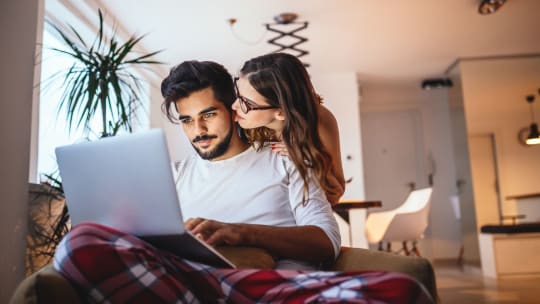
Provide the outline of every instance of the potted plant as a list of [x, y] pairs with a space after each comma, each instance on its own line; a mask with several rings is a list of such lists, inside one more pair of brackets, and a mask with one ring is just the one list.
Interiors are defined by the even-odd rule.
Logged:
[[119, 45], [114, 32], [109, 39], [106, 38], [102, 12], [98, 9], [99, 21], [98, 32], [92, 43], [88, 44], [74, 28], [69, 26], [70, 32], [64, 32], [61, 27], [51, 22], [46, 21], [60, 37], [61, 41], [66, 45], [67, 49], [52, 48], [52, 50], [73, 59], [74, 63], [69, 69], [52, 77], [49, 81], [54, 81], [63, 76], [62, 83], [63, 93], [61, 97], [59, 109], [65, 109], [69, 129], [81, 127], [89, 131], [92, 119], [99, 113], [101, 117], [101, 126], [100, 137], [114, 136], [122, 128], [128, 131], [132, 131], [132, 115], [137, 107], [141, 105], [141, 81], [132, 69], [139, 66], [144, 67], [153, 64], [161, 63], [150, 58], [162, 51], [157, 51], [146, 54], [135, 54], [134, 48], [145, 36], [132, 35], [125, 43]]
[[68, 212], [65, 202], [64, 193], [61, 183], [57, 176], [53, 175], [45, 174], [46, 182], [35, 184], [31, 183], [29, 186], [29, 226], [27, 238], [26, 261], [26, 275], [29, 275], [38, 270], [43, 266], [49, 263], [54, 254], [57, 245], [70, 228]]
[[[158, 51], [140, 55], [133, 49], [145, 37], [134, 35], [123, 43], [118, 42], [115, 31], [108, 39], [105, 32], [103, 14], [98, 9], [99, 21], [98, 33], [91, 44], [87, 43], [76, 29], [70, 25], [63, 27], [47, 20], [47, 23], [60, 38], [67, 48], [50, 48], [55, 52], [73, 59], [73, 63], [69, 69], [57, 73], [47, 80], [48, 84], [61, 81], [62, 93], [58, 111], [65, 110], [68, 131], [83, 127], [85, 132], [95, 132], [101, 137], [115, 136], [121, 128], [131, 133], [135, 110], [141, 105], [142, 89], [142, 81], [134, 72], [134, 68], [161, 63], [151, 59]], [[58, 175], [45, 175], [46, 182], [31, 190], [30, 232], [28, 237], [27, 266], [30, 265], [30, 272], [39, 268], [43, 264], [49, 263], [58, 243], [70, 227], [68, 210], [65, 204], [62, 184]], [[91, 123], [95, 117], [100, 117], [101, 129], [97, 132], [91, 128]], [[59, 202], [61, 211], [57, 211]], [[37, 218], [46, 219], [38, 222]]]

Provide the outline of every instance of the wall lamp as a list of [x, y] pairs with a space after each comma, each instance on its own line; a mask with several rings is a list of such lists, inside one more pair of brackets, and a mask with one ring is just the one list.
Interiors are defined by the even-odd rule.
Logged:
[[501, 7], [505, 4], [506, 0], [481, 0], [478, 9], [479, 14], [484, 15], [488, 15], [494, 13]]

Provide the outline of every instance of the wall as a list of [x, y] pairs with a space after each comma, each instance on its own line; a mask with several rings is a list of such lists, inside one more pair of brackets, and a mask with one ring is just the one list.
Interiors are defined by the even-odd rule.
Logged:
[[0, 239], [2, 243], [2, 252], [0, 256], [0, 303], [7, 303], [14, 289], [24, 275], [24, 258], [27, 211], [28, 181], [31, 119], [32, 109], [32, 94], [36, 37], [36, 31], [38, 16], [38, 0], [19, 1], [15, 0], [1, 1], [0, 16], [0, 39], [2, 43], [0, 61], [1, 70], [0, 75], [0, 137], [1, 141], [0, 158], [1, 173], [0, 182], [0, 191], [2, 199], [0, 206]]
[[435, 169], [433, 185], [434, 189], [432, 197], [432, 209], [430, 215], [430, 227], [428, 236], [432, 241], [432, 258], [437, 259], [456, 259], [459, 255], [460, 249], [462, 244], [461, 231], [461, 226], [452, 206], [452, 197], [456, 195], [456, 184], [455, 159], [452, 138], [449, 106], [448, 101], [448, 89], [439, 89], [425, 92], [430, 101], [424, 103], [422, 108], [424, 120], [424, 132], [426, 149], [431, 153], [436, 168]]
[[462, 246], [463, 244], [462, 258], [465, 263], [470, 264], [479, 265], [480, 260], [476, 219], [476, 215], [473, 192], [471, 172], [469, 157], [469, 151], [463, 101], [463, 91], [459, 66], [456, 66], [448, 75], [452, 80], [454, 85], [449, 91], [449, 100], [452, 137], [452, 141], [455, 163], [456, 179], [455, 210], [458, 215], [462, 236]]
[[333, 113], [337, 120], [340, 133], [340, 146], [341, 156], [345, 179], [347, 180], [352, 178], [351, 182], [347, 184], [343, 199], [365, 199], [364, 180], [362, 154], [362, 145], [360, 123], [360, 102], [358, 94], [359, 91], [355, 72], [336, 72], [332, 73], [312, 73], [312, 80], [316, 91], [324, 98], [324, 105]]
[[[507, 58], [484, 60], [465, 60], [460, 63], [460, 70], [463, 82], [463, 92], [468, 135], [493, 133], [495, 137], [497, 161], [499, 172], [500, 189], [502, 200], [502, 208], [503, 214], [514, 214], [516, 209], [515, 202], [505, 199], [507, 196], [540, 192], [540, 145], [534, 146], [525, 146], [520, 144], [517, 139], [518, 130], [531, 124], [531, 118], [528, 105], [525, 100], [526, 94], [535, 94], [537, 100], [534, 105], [537, 122], [540, 116], [540, 98], [537, 93], [540, 86], [540, 56], [533, 57]], [[540, 204], [535, 210], [540, 213]]]

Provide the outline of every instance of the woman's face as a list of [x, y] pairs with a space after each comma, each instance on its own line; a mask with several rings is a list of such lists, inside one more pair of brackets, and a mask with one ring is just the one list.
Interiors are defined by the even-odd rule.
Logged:
[[241, 77], [235, 81], [237, 97], [236, 101], [232, 104], [232, 109], [236, 112], [235, 119], [243, 129], [248, 129], [262, 127], [266, 127], [277, 131], [281, 131], [283, 124], [282, 111], [277, 107], [270, 105], [263, 96], [258, 93], [251, 85], [246, 77]]

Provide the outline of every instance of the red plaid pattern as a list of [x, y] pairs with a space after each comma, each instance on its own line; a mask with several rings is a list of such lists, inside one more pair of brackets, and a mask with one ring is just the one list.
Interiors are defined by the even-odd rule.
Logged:
[[170, 253], [158, 249], [138, 238], [98, 224], [86, 223], [75, 226], [59, 245], [54, 258], [54, 267], [76, 286], [82, 298], [91, 303], [265, 303], [434, 303], [429, 294], [422, 285], [406, 275], [398, 273], [369, 271], [357, 272], [302, 271], [292, 270], [267, 270], [219, 269], [182, 259]]

